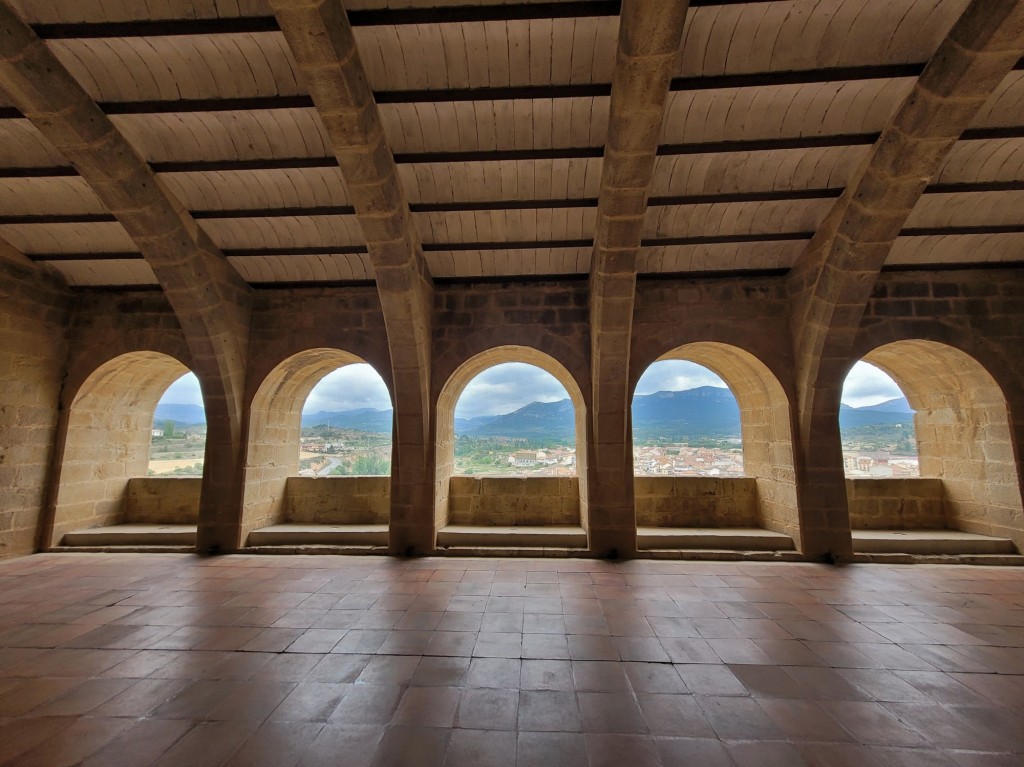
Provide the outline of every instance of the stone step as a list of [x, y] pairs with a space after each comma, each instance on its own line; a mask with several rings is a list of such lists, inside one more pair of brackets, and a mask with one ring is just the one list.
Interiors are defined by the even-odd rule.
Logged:
[[662, 528], [642, 527], [637, 530], [637, 548], [643, 550], [651, 549], [664, 550], [678, 549], [691, 550], [748, 551], [789, 551], [794, 549], [793, 539], [784, 534], [759, 528]]
[[245, 554], [300, 555], [341, 555], [345, 556], [368, 555], [374, 555], [385, 556], [389, 554], [387, 546], [369, 545], [342, 545], [320, 544], [298, 544], [291, 545], [247, 546], [244, 550]]
[[153, 546], [196, 547], [197, 525], [155, 524], [121, 524], [80, 530], [64, 534], [60, 546], [69, 548], [80, 547], [102, 548], [115, 547], [148, 547]]
[[586, 531], [582, 527], [570, 526], [484, 526], [448, 525], [437, 532], [437, 548], [442, 549], [462, 549], [499, 548], [508, 550], [529, 549], [586, 549], [588, 544]]
[[247, 542], [247, 547], [280, 546], [298, 547], [315, 546], [355, 546], [388, 547], [388, 526], [368, 524], [352, 525], [293, 523], [283, 523], [250, 531]]
[[440, 556], [459, 557], [487, 557], [510, 558], [579, 558], [590, 557], [589, 549], [583, 548], [539, 547], [494, 547], [488, 546], [466, 547], [455, 546], [436, 550], [436, 554]]
[[741, 562], [798, 562], [805, 561], [804, 555], [795, 550], [742, 550], [720, 549], [652, 549], [640, 549], [638, 555], [652, 559]]
[[952, 565], [1007, 566], [1020, 567], [1024, 566], [1024, 555], [1016, 554], [922, 554], [900, 553], [868, 553], [858, 552], [853, 555], [853, 561], [860, 563], [889, 564], [919, 564]]
[[982, 554], [994, 555], [999, 554], [1010, 555], [1018, 553], [1014, 543], [1007, 539], [953, 530], [853, 530], [852, 535], [854, 552], [877, 554], [967, 555]]

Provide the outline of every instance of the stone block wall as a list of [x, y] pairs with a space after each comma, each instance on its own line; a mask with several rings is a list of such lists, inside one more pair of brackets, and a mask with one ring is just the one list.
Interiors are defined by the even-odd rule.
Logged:
[[147, 476], [154, 411], [162, 394], [170, 384], [188, 370], [181, 362], [167, 355], [151, 352], [130, 352], [106, 361], [83, 384], [75, 395], [67, 415], [56, 507], [52, 543], [60, 541], [65, 533], [80, 529], [118, 524], [125, 521], [126, 497], [129, 479]]
[[199, 509], [202, 480], [197, 477], [138, 477], [129, 479], [125, 496], [124, 519], [125, 523], [152, 524], [197, 524]]
[[[0, 282], [0, 525], [0, 556], [32, 552], [38, 529], [48, 541], [67, 529], [123, 519], [124, 490], [133, 476], [146, 439], [116, 443], [108, 435], [146, 431], [149, 412], [137, 386], [155, 370], [144, 365], [98, 387], [96, 404], [80, 411], [85, 437], [65, 436], [73, 421], [67, 416], [86, 381], [118, 356], [160, 354], [188, 367], [188, 347], [173, 312], [159, 291], [66, 292], [23, 264], [16, 269], [5, 265]], [[923, 473], [941, 479], [947, 525], [958, 529], [1007, 536], [1024, 546], [1020, 493], [1020, 448], [1024, 439], [1024, 281], [1018, 269], [884, 272], [866, 309], [848, 363], [864, 357], [889, 368], [918, 408]], [[756, 486], [757, 524], [800, 537], [796, 486], [809, 480], [794, 460], [792, 351], [781, 278], [766, 276], [638, 280], [629, 378], [635, 382], [651, 362], [678, 349], [700, 350], [697, 361], [723, 373], [743, 403], [746, 468]], [[242, 531], [284, 519], [285, 486], [295, 460], [293, 411], [253, 406], [259, 387], [284, 383], [271, 375], [284, 361], [311, 350], [334, 349], [370, 362], [391, 385], [387, 336], [373, 286], [256, 290], [245, 416], [250, 442], [244, 477], [245, 502], [232, 510]], [[580, 389], [583, 435], [600, 413], [593, 413], [586, 281], [548, 281], [518, 284], [439, 284], [435, 295], [431, 388], [435, 401], [452, 375], [468, 360], [498, 347], [531, 348], [562, 366]], [[423, 500], [419, 524], [443, 526], [448, 520], [450, 481], [445, 472], [445, 435], [438, 431], [434, 467], [438, 473], [435, 497]], [[579, 522], [587, 523], [588, 468], [579, 466]], [[802, 508], [805, 526], [833, 524]], [[754, 397], [765, 379], [777, 384], [771, 396]], [[837, 466], [835, 483], [846, 505], [846, 482]], [[875, 359], [872, 352], [889, 344], [894, 354]], [[306, 383], [290, 381], [288, 391], [298, 397]], [[58, 510], [47, 527], [47, 501]], [[727, 346], [743, 352], [729, 357], [719, 354]], [[637, 519], [646, 514], [638, 491]], [[123, 414], [109, 417], [112, 402]]]
[[68, 317], [69, 298], [58, 283], [24, 261], [9, 260], [0, 252], [0, 558], [23, 555], [34, 551], [48, 496], [48, 480], [57, 438], [60, 392], [66, 365], [67, 343], [65, 330]]
[[955, 272], [927, 271], [885, 273], [876, 285], [864, 317], [858, 344], [865, 359], [881, 366], [896, 379], [917, 411], [915, 425], [919, 447], [921, 475], [942, 478], [947, 526], [969, 532], [1009, 538], [1024, 548], [1024, 512], [1021, 495], [1022, 470], [1020, 458], [1024, 434], [1024, 350], [1024, 283], [1018, 270], [975, 269]]
[[872, 479], [846, 479], [851, 528], [856, 530], [889, 529], [905, 530], [922, 529], [943, 529], [947, 527], [944, 505], [943, 481], [936, 478], [876, 478]]
[[758, 508], [757, 485], [755, 478], [677, 477], [638, 477], [634, 478], [636, 517], [638, 527], [707, 527], [711, 528], [756, 527], [760, 525]]
[[[454, 521], [451, 516], [454, 505], [449, 495], [454, 467], [454, 409], [465, 384], [492, 365], [513, 361], [536, 365], [552, 374], [566, 389], [576, 409], [577, 443], [577, 476], [587, 478], [586, 442], [590, 400], [588, 355], [589, 331], [586, 282], [576, 281], [546, 281], [532, 284], [492, 284], [439, 286], [435, 295], [434, 346], [432, 385], [435, 407], [434, 526], [439, 529], [446, 524], [479, 524]], [[588, 526], [588, 487], [585, 480], [577, 487], [575, 520], [566, 524]]]
[[[308, 394], [324, 375], [343, 365], [364, 361], [371, 364], [393, 391], [387, 340], [377, 293], [372, 286], [347, 288], [345, 301], [338, 301], [338, 290], [313, 288], [290, 291], [258, 291], [254, 306], [250, 367], [247, 383], [248, 419], [248, 442], [244, 469], [241, 541], [253, 530], [285, 520], [286, 484], [298, 474], [298, 451], [302, 408]], [[302, 311], [296, 311], [297, 301], [301, 303]]]
[[289, 477], [286, 481], [284, 504], [285, 521], [291, 523], [322, 524], [389, 524], [391, 478], [387, 476], [343, 477]]
[[450, 482], [448, 524], [453, 525], [533, 526], [538, 525], [580, 526], [579, 482], [577, 478], [540, 477], [532, 478], [478, 477], [452, 476]]

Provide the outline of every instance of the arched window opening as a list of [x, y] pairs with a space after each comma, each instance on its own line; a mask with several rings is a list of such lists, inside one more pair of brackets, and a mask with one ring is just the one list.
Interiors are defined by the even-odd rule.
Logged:
[[674, 349], [653, 363], [636, 382], [632, 404], [635, 508], [638, 531], [637, 546], [641, 549], [694, 549], [791, 550], [800, 544], [789, 400], [777, 378], [764, 363], [742, 348], [716, 342], [696, 342]]
[[206, 437], [206, 418], [199, 381], [193, 373], [189, 372], [174, 381], [167, 389], [156, 406], [154, 413], [147, 475], [160, 477], [175, 476], [202, 476], [203, 472]]
[[684, 360], [661, 360], [652, 364], [639, 379], [632, 402], [634, 472], [636, 476], [676, 476], [743, 477], [743, 456], [740, 411], [735, 396], [722, 379], [706, 367]]
[[[178, 468], [202, 475], [203, 447], [194, 445], [202, 429], [185, 429], [186, 418], [164, 417], [162, 425], [156, 417], [158, 404], [172, 385], [190, 371], [177, 359], [157, 352], [140, 351], [123, 354], [102, 364], [82, 383], [68, 409], [66, 432], [62, 447], [54, 525], [49, 545], [195, 546], [202, 477], [173, 471]], [[169, 469], [166, 476], [146, 476], [152, 471], [151, 450], [158, 430], [163, 437], [169, 431], [174, 450], [160, 467]]]
[[383, 379], [368, 363], [356, 363], [339, 368], [327, 374], [313, 387], [302, 408], [298, 476], [389, 476], [391, 472], [392, 432], [393, 413], [389, 394]]
[[388, 388], [378, 372], [358, 356], [337, 349], [319, 348], [297, 353], [277, 365], [262, 382], [252, 400], [243, 491], [242, 537], [248, 546], [334, 545], [381, 548], [387, 545], [390, 516], [391, 465], [393, 410]]
[[434, 503], [437, 548], [467, 552], [484, 547], [583, 549], [587, 548], [587, 487], [577, 476], [586, 477], [586, 407], [579, 384], [564, 366], [541, 351], [523, 346], [502, 346], [485, 351], [462, 363], [451, 375], [438, 395]]
[[576, 477], [576, 434], [575, 409], [567, 391], [551, 374], [534, 365], [513, 362], [494, 365], [476, 376], [465, 386], [456, 404], [454, 416], [454, 473], [461, 476]]
[[849, 478], [903, 478], [920, 476], [917, 441], [914, 424], [915, 412], [898, 384], [886, 373], [870, 363], [859, 361], [851, 369], [844, 383], [839, 416], [845, 475]]
[[864, 354], [864, 361], [886, 373], [904, 393], [912, 411], [918, 454], [919, 476], [869, 481], [847, 478], [848, 503], [855, 551], [960, 554], [1002, 554], [1024, 549], [1024, 527], [1020, 486], [1006, 397], [995, 379], [979, 361], [955, 347], [936, 342], [916, 339], [892, 342]]

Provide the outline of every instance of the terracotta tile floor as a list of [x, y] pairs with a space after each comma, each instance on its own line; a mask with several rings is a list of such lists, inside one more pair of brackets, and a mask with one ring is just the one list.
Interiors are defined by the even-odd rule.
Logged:
[[860, 565], [841, 568], [801, 564], [420, 559], [318, 557], [54, 554], [0, 563], [0, 765], [55, 767], [63, 765], [311, 766], [318, 765], [508, 765], [715, 765], [998, 766], [1024, 766], [1024, 570], [1007, 568]]

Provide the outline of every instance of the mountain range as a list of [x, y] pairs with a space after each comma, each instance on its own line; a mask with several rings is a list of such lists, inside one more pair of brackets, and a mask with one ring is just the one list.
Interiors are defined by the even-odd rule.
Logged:
[[914, 412], [905, 397], [899, 397], [878, 404], [856, 408], [841, 404], [839, 417], [841, 429], [851, 429], [866, 426], [872, 426], [886, 424], [913, 425]]
[[176, 426], [186, 426], [202, 424], [206, 424], [205, 411], [202, 406], [189, 404], [169, 404], [161, 403], [156, 406], [154, 417], [154, 425], [159, 428], [164, 422], [169, 420], [174, 422]]
[[392, 433], [392, 409], [380, 410], [369, 408], [360, 408], [355, 410], [345, 411], [320, 411], [313, 413], [302, 413], [301, 424], [303, 428], [326, 424], [339, 429], [360, 431], [376, 433]]
[[[736, 400], [727, 388], [704, 386], [684, 391], [662, 392], [635, 396], [633, 402], [633, 425], [638, 439], [657, 438], [673, 441], [703, 437], [727, 438], [740, 436], [740, 417]], [[534, 402], [504, 415], [455, 418], [455, 434], [474, 437], [507, 437], [570, 442], [575, 434], [574, 408], [569, 398], [555, 402]], [[389, 434], [392, 427], [392, 410], [360, 409], [345, 411], [320, 411], [301, 415], [302, 427], [328, 424], [339, 429]], [[840, 425], [844, 429], [883, 424], [913, 424], [913, 411], [904, 397], [877, 404], [858, 408], [842, 405], [840, 409]], [[155, 423], [172, 420], [179, 426], [206, 423], [203, 408], [195, 405], [161, 404], [156, 408]]]

